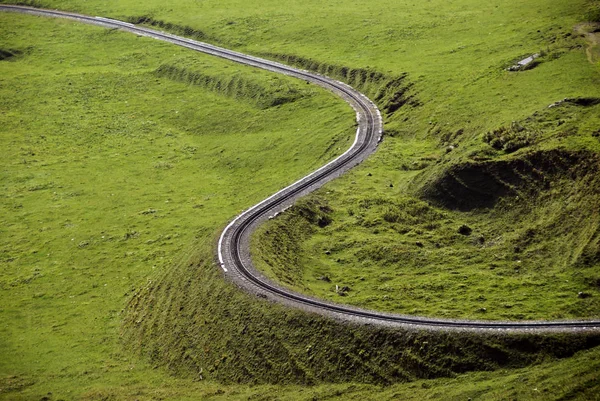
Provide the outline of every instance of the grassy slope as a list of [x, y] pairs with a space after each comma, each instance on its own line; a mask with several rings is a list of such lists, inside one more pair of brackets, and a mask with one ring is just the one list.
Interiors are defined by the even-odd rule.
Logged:
[[[335, 213], [335, 224], [303, 246], [306, 271], [292, 284], [321, 296], [338, 299], [331, 286], [318, 280], [322, 275], [336, 276], [337, 284], [354, 288], [345, 300], [365, 306], [421, 314], [486, 318], [586, 317], [598, 311], [600, 297], [576, 298], [578, 292], [596, 291], [596, 268], [582, 273], [573, 269], [577, 257], [567, 250], [585, 248], [585, 236], [553, 244], [538, 244], [537, 249], [526, 250], [525, 260], [511, 251], [530, 229], [538, 230], [546, 238], [574, 235], [538, 226], [538, 220], [520, 221], [528, 212], [520, 212], [493, 224], [495, 215], [488, 216], [440, 212], [435, 222], [426, 221], [415, 231], [406, 231], [407, 225], [381, 223], [386, 210], [397, 208], [397, 201], [412, 203], [423, 182], [415, 188], [411, 180], [429, 165], [460, 163], [488, 150], [478, 136], [529, 117], [563, 97], [598, 96], [599, 77], [596, 67], [586, 62], [583, 41], [571, 35], [573, 28], [584, 16], [585, 0], [575, 2], [539, 0], [518, 3], [504, 0], [482, 3], [472, 0], [412, 3], [380, 0], [369, 5], [370, 15], [363, 14], [364, 3], [351, 1], [323, 6], [321, 1], [283, 4], [273, 1], [250, 3], [231, 0], [223, 2], [183, 3], [167, 7], [151, 0], [141, 5], [128, 2], [110, 2], [97, 5], [71, 1], [46, 1], [48, 5], [126, 18], [145, 16], [155, 21], [167, 21], [192, 28], [202, 38], [245, 50], [290, 60], [289, 55], [316, 61], [302, 63], [306, 68], [325, 65], [372, 69], [392, 78], [403, 75], [415, 104], [386, 117], [388, 137], [380, 152], [355, 173], [325, 190], [336, 192], [328, 200]], [[598, 123], [595, 108], [575, 117], [577, 121], [587, 120], [578, 134], [543, 142], [541, 148], [566, 147], [597, 150], [598, 141], [590, 136]], [[533, 70], [517, 74], [504, 71], [512, 62], [537, 51], [544, 53], [543, 63]], [[476, 233], [492, 240], [484, 249], [471, 246], [474, 239], [456, 236], [456, 227], [466, 222], [477, 228]], [[381, 204], [358, 218], [350, 216], [365, 197], [377, 197]], [[564, 217], [550, 206], [539, 213], [555, 216], [545, 225], [550, 225]], [[593, 233], [598, 220], [593, 215], [579, 230]], [[437, 276], [434, 284], [420, 267], [426, 261]], [[374, 85], [357, 85], [373, 96], [378, 93]], [[448, 144], [460, 144], [459, 151], [444, 155]], [[576, 209], [581, 202], [594, 210], [588, 199], [570, 201]], [[441, 168], [425, 169], [425, 175], [441, 174]], [[330, 257], [323, 256], [329, 248], [341, 250]], [[414, 249], [415, 242], [426, 242], [425, 250]], [[572, 218], [568, 225], [577, 226], [582, 222]], [[385, 261], [381, 254], [397, 254]], [[519, 260], [527, 266], [523, 269], [516, 265]], [[418, 276], [407, 285], [405, 278]], [[432, 249], [436, 243], [448, 246]], [[527, 276], [513, 272], [527, 270]], [[365, 178], [368, 171], [376, 178]], [[465, 263], [476, 252], [478, 257]], [[276, 254], [264, 248], [265, 254]]]
[[[462, 76], [458, 66], [448, 66], [426, 75], [413, 88], [421, 105], [406, 107], [388, 118], [388, 135], [379, 152], [359, 169], [322, 190], [313, 200], [263, 227], [255, 241], [255, 254], [263, 270], [294, 288], [332, 300], [373, 308], [421, 315], [487, 319], [583, 318], [597, 316], [600, 309], [598, 241], [598, 150], [599, 106], [565, 103], [550, 110], [546, 106], [565, 97], [598, 98], [600, 85], [599, 67], [586, 61], [584, 40], [572, 34], [572, 28], [584, 12], [580, 10], [549, 22], [536, 17], [536, 31], [521, 38], [520, 46], [544, 50], [542, 62], [533, 70], [517, 73], [504, 72], [509, 60], [503, 53], [511, 50], [516, 60], [519, 51], [505, 47], [508, 37], [492, 31], [486, 38], [487, 53], [474, 63], [468, 46], [437, 55], [446, 63], [465, 51], [464, 64], [470, 64], [471, 77]], [[498, 12], [496, 26], [511, 26], [511, 34], [527, 32], [520, 24], [529, 20]], [[326, 211], [327, 227], [320, 227], [307, 216], [321, 208]], [[427, 49], [440, 51], [446, 44], [431, 38]], [[474, 230], [471, 235], [459, 235], [458, 228], [465, 223]], [[351, 288], [342, 294], [336, 293], [336, 286]], [[435, 81], [445, 72], [447, 83]], [[434, 82], [439, 86], [435, 92], [428, 86]], [[446, 93], [445, 85], [451, 85], [453, 94]]]
[[[428, 127], [426, 116], [436, 115], [451, 116], [449, 109], [461, 117], [449, 130], [472, 126], [486, 130], [496, 128], [496, 124], [489, 122], [491, 115], [504, 122], [510, 120], [516, 114], [524, 117], [555, 98], [536, 100], [529, 110], [522, 110], [523, 106], [540, 95], [536, 85], [532, 86], [518, 102], [508, 95], [508, 107], [489, 111], [488, 106], [496, 101], [479, 92], [476, 85], [466, 89], [466, 99], [476, 98], [477, 102], [471, 104], [450, 96], [462, 88], [464, 81], [476, 82], [481, 78], [477, 73], [514, 58], [514, 42], [538, 46], [534, 24], [544, 25], [557, 10], [567, 15], [571, 6], [538, 2], [536, 6], [521, 9], [517, 6], [503, 7], [501, 15], [528, 28], [525, 33], [517, 27], [509, 35], [503, 31], [498, 40], [504, 43], [503, 52], [494, 52], [494, 59], [480, 56], [488, 47], [489, 40], [473, 40], [475, 36], [470, 32], [461, 37], [458, 32], [475, 19], [484, 16], [484, 24], [496, 18], [491, 7], [481, 12], [463, 11], [463, 18], [449, 19], [456, 23], [448, 25], [447, 10], [438, 4], [423, 5], [411, 13], [400, 12], [406, 5], [398, 3], [380, 5], [381, 14], [371, 21], [359, 19], [360, 4], [343, 8], [344, 19], [331, 19], [321, 7], [321, 3], [304, 5], [300, 8], [288, 7], [289, 16], [277, 11], [275, 4], [246, 5], [250, 10], [237, 3], [220, 3], [220, 7], [207, 6], [202, 12], [189, 12], [198, 5], [182, 2], [183, 8], [164, 7], [152, 2], [132, 6], [125, 2], [77, 5], [73, 2], [46, 2], [51, 5], [105, 15], [130, 16], [152, 13], [155, 17], [199, 27], [221, 42], [254, 49], [258, 52], [272, 52], [274, 47], [282, 53], [295, 53], [340, 65], [375, 66], [393, 75], [405, 71], [411, 72], [418, 86], [421, 101], [428, 106], [416, 111], [407, 128], [408, 135]], [[45, 384], [62, 385], [64, 391], [99, 386], [99, 391], [90, 390], [87, 397], [98, 398], [108, 395], [122, 397], [124, 393], [120, 390], [102, 388], [122, 385], [124, 381], [130, 381], [124, 390], [150, 397], [160, 396], [164, 390], [148, 391], [149, 379], [140, 379], [147, 371], [128, 371], [126, 357], [120, 356], [120, 360], [105, 368], [108, 373], [98, 374], [90, 379], [88, 375], [63, 374], [60, 378], [52, 377], [41, 380], [25, 394], [40, 394]], [[434, 34], [438, 26], [443, 26], [454, 38], [467, 40], [466, 45], [448, 44], [449, 49], [433, 48], [421, 40], [435, 40]], [[252, 393], [265, 397], [276, 391], [298, 398], [304, 393], [290, 389], [253, 389], [247, 394], [245, 388], [226, 389], [228, 397], [243, 397]], [[447, 62], [462, 72], [449, 81], [437, 63], [441, 55], [448, 55]], [[167, 390], [179, 385], [155, 372], [149, 375], [150, 381], [161, 381]], [[376, 50], [366, 50], [369, 43], [381, 43], [384, 38], [397, 37], [397, 41], [387, 41], [399, 49], [378, 45]], [[334, 396], [348, 390], [348, 386], [317, 391], [323, 396]], [[210, 385], [193, 390], [217, 393], [218, 386]], [[449, 102], [435, 105], [432, 101], [434, 93]], [[434, 382], [433, 396], [448, 383]], [[581, 388], [596, 387], [593, 378], [580, 384]], [[555, 368], [560, 373], [574, 365], [557, 364]], [[361, 29], [350, 29], [349, 21], [361, 22]], [[407, 151], [416, 153], [421, 145], [428, 152], [429, 146], [415, 143], [415, 148]], [[400, 387], [398, 393], [414, 393], [415, 389]], [[468, 2], [460, 3], [457, 8], [474, 9]], [[583, 356], [583, 370], [587, 369], [589, 357]], [[377, 31], [374, 37], [364, 34], [366, 30]], [[462, 52], [452, 63], [452, 55], [458, 50]], [[456, 387], [458, 394], [465, 390], [462, 384]], [[389, 58], [389, 54], [399, 52], [402, 56]], [[502, 384], [492, 378], [491, 387]], [[316, 29], [314, 25], [319, 21], [327, 21]], [[513, 84], [510, 94], [520, 89]], [[395, 12], [388, 12], [391, 6], [398, 7]], [[530, 18], [534, 16], [537, 22], [532, 25]], [[579, 364], [581, 360], [575, 360], [567, 363]], [[501, 86], [499, 96], [507, 88]], [[336, 35], [343, 31], [342, 40]], [[519, 384], [520, 391], [528, 391]], [[190, 394], [188, 390], [176, 394]], [[394, 157], [387, 163], [396, 163]], [[472, 375], [464, 381], [474, 380]], [[421, 383], [425, 388], [431, 383]], [[536, 393], [526, 393], [529, 398]], [[25, 384], [30, 379], [25, 375]], [[464, 123], [467, 118], [473, 122]], [[301, 18], [310, 15], [311, 19]]]
[[[524, 260], [510, 251], [536, 223], [535, 218], [513, 225], [514, 215], [497, 224], [489, 224], [493, 217], [442, 213], [436, 224], [446, 224], [446, 232], [431, 233], [426, 227], [398, 236], [404, 228], [378, 222], [387, 208], [397, 208], [396, 200], [413, 190], [408, 184], [421, 169], [442, 159], [447, 163], [459, 162], [485, 146], [477, 136], [529, 117], [562, 97], [597, 96], [598, 78], [595, 66], [585, 62], [584, 44], [577, 38], [567, 36], [581, 19], [585, 2], [556, 2], [539, 0], [517, 3], [500, 0], [484, 4], [472, 1], [422, 3], [379, 1], [370, 5], [373, 14], [365, 16], [361, 2], [344, 2], [343, 6], [318, 2], [289, 3], [282, 8], [280, 2], [245, 3], [233, 0], [217, 4], [183, 2], [167, 7], [151, 1], [140, 5], [127, 2], [110, 2], [97, 5], [68, 1], [49, 1], [44, 4], [125, 18], [142, 16], [192, 27], [208, 40], [260, 54], [299, 56], [334, 66], [369, 67], [391, 77], [407, 73], [412, 92], [420, 106], [401, 111], [387, 119], [387, 132], [396, 136], [385, 142], [379, 155], [364, 165], [364, 169], [340, 182], [330, 205], [335, 211], [337, 224], [305, 245], [305, 264], [310, 268], [295, 287], [310, 287], [310, 292], [339, 300], [332, 287], [317, 280], [321, 275], [335, 276], [339, 283], [354, 288], [345, 300], [366, 306], [406, 312], [459, 317], [533, 319], [543, 317], [586, 317], [598, 310], [598, 297], [577, 299], [577, 293], [594, 290], [595, 270], [581, 273], [572, 269], [575, 256], [564, 250], [584, 248], [581, 238], [555, 244], [543, 244]], [[384, 200], [379, 210], [370, 210], [366, 229], [347, 216], [360, 201], [355, 194], [375, 195]], [[473, 248], [471, 239], [454, 236], [456, 227], [466, 222], [477, 228], [477, 234], [503, 243], [498, 247]], [[546, 54], [540, 66], [523, 74], [509, 74], [503, 69], [521, 57], [540, 51]], [[596, 148], [597, 142], [588, 136], [597, 124], [594, 110], [587, 112], [588, 125], [583, 131], [584, 141], [566, 137], [564, 146]], [[421, 275], [406, 287], [406, 277], [420, 273], [421, 260], [447, 268], [432, 284], [429, 276]], [[400, 242], [399, 256], [382, 262], [379, 253]], [[446, 242], [451, 248], [415, 250], [414, 243], [423, 241], [429, 245]], [[452, 141], [460, 144], [460, 151], [444, 157], [445, 147]], [[527, 277], [514, 275], [519, 260], [526, 263]], [[322, 256], [327, 247], [346, 249], [330, 258]], [[545, 237], [562, 237], [565, 233], [542, 228]], [[463, 270], [464, 260], [475, 252], [480, 255]], [[539, 209], [556, 217], [552, 221], [560, 221], [563, 216], [546, 208]], [[545, 142], [545, 148], [564, 145], [560, 141]], [[466, 299], [466, 304], [448, 307], [448, 299], [455, 303]], [[357, 255], [367, 242], [374, 248]], [[340, 271], [337, 259], [350, 261]], [[367, 170], [375, 173], [375, 180], [365, 179]], [[409, 270], [406, 274], [397, 274], [399, 264]], [[350, 240], [345, 232], [351, 227], [356, 236]], [[581, 231], [593, 231], [593, 220]], [[548, 259], [556, 260], [548, 270], [544, 265]], [[499, 265], [503, 278], [499, 278], [495, 264]], [[462, 138], [452, 138], [456, 132], [463, 132]], [[450, 290], [444, 283], [453, 278]]]
[[[330, 95], [291, 80], [259, 72], [132, 35], [60, 21], [2, 13], [0, 46], [18, 55], [1, 62], [2, 89], [2, 269], [0, 275], [2, 328], [0, 365], [3, 375], [24, 375], [35, 379], [38, 386], [81, 388], [88, 383], [122, 375], [129, 361], [118, 349], [119, 312], [135, 288], [163, 272], [191, 248], [238, 212], [323, 162], [347, 144], [353, 134], [353, 111]], [[263, 97], [286, 86], [303, 96], [277, 107], [258, 108], [254, 98], [224, 96], [204, 88], [156, 76], [155, 71], [163, 62], [210, 74], [226, 82], [232, 73], [249, 83], [266, 88]], [[310, 115], [310, 128], [305, 122]]]

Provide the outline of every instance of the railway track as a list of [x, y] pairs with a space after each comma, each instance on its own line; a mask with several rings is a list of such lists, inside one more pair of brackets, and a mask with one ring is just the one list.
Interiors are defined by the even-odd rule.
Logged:
[[336, 319], [354, 323], [436, 330], [449, 330], [523, 332], [600, 330], [600, 320], [540, 321], [487, 321], [438, 319], [378, 312], [328, 302], [291, 291], [269, 280], [253, 267], [250, 256], [249, 237], [258, 225], [292, 205], [299, 198], [311, 192], [355, 166], [375, 151], [382, 135], [382, 119], [378, 109], [368, 98], [346, 84], [318, 74], [302, 70], [269, 60], [259, 58], [182, 37], [117, 20], [58, 11], [10, 5], [0, 5], [0, 11], [15, 12], [47, 17], [64, 18], [108, 28], [118, 29], [163, 41], [243, 64], [295, 77], [320, 86], [341, 97], [356, 111], [358, 126], [354, 142], [348, 150], [331, 162], [238, 215], [223, 231], [218, 242], [218, 260], [223, 273], [246, 291], [292, 307], [329, 316]]

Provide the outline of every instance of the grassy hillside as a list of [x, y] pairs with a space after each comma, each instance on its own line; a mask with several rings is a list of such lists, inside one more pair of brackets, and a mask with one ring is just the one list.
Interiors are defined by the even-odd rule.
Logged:
[[[212, 262], [216, 233], [234, 214], [345, 148], [353, 132], [352, 113], [346, 106], [311, 87], [118, 32], [29, 17], [0, 15], [3, 182], [0, 370], [0, 397], [7, 399], [350, 399], [433, 399], [446, 398], [593, 399], [598, 392], [596, 336], [498, 336], [478, 337], [354, 328], [279, 307], [244, 294], [223, 280]], [[296, 238], [277, 244], [263, 240], [259, 250], [267, 263], [300, 261], [311, 270], [272, 272], [296, 287], [340, 300], [381, 308], [451, 316], [530, 318], [580, 316], [597, 313], [596, 191], [598, 67], [588, 61], [588, 42], [571, 32], [584, 18], [586, 2], [531, 0], [519, 3], [503, 0], [412, 3], [380, 0], [368, 4], [373, 14], [364, 14], [364, 3], [197, 1], [119, 1], [93, 2], [46, 0], [34, 4], [130, 20], [273, 58], [340, 77], [374, 97], [386, 114], [386, 138], [377, 155], [264, 229], [281, 234], [281, 222]], [[528, 72], [508, 73], [504, 69], [532, 52], [541, 52], [539, 64]], [[466, 205], [456, 202], [475, 188], [482, 200]], [[337, 282], [350, 288], [345, 297], [330, 291]], [[398, 275], [398, 263], [414, 264], [406, 277]], [[481, 181], [472, 171], [483, 171], [487, 189], [480, 194]], [[410, 295], [408, 306], [397, 299], [400, 289]], [[464, 223], [473, 229], [469, 236], [456, 232]], [[324, 228], [312, 225], [316, 216], [330, 223]], [[565, 97], [580, 99], [546, 108]]]
[[[563, 181], [561, 193], [523, 194], [536, 177], [491, 184], [522, 199], [518, 206], [510, 202], [491, 209], [500, 194], [488, 194], [465, 213], [456, 213], [457, 205], [448, 200], [474, 192], [440, 193], [438, 186], [455, 186], [454, 178], [443, 176], [448, 172], [463, 175], [485, 163], [490, 177], [502, 164], [512, 166], [543, 159], [548, 166], [557, 158], [595, 165], [593, 153], [597, 152], [598, 106], [567, 103], [549, 112], [547, 106], [564, 98], [598, 98], [599, 80], [592, 41], [593, 26], [581, 32], [580, 22], [597, 20], [597, 2], [533, 0], [518, 3], [502, 0], [482, 4], [473, 0], [422, 3], [379, 1], [370, 3], [368, 16], [363, 11], [364, 3], [350, 1], [323, 6], [321, 2], [241, 2], [237, 0], [198, 3], [181, 1], [168, 7], [159, 2], [107, 2], [100, 4], [48, 0], [37, 4], [113, 16], [229, 46], [342, 78], [375, 98], [386, 115], [387, 138], [379, 154], [354, 174], [325, 190], [336, 194], [325, 198], [335, 223], [307, 242], [289, 247], [304, 249], [303, 262], [307, 269], [289, 284], [320, 296], [342, 300], [335, 292], [335, 284], [352, 288], [343, 301], [370, 307], [420, 314], [454, 317], [523, 319], [585, 317], [598, 313], [599, 296], [578, 298], [578, 293], [596, 294], [598, 270], [594, 264], [597, 220], [594, 194], [569, 194], [569, 169], [575, 166], [559, 166], [563, 171], [540, 181]], [[422, 221], [395, 216], [398, 208], [419, 200], [442, 206]], [[516, 73], [505, 70], [517, 61], [536, 52], [541, 55], [531, 70]], [[277, 256], [281, 243], [258, 251], [266, 253], [263, 268], [284, 262]], [[456, 234], [463, 223], [475, 229], [472, 236]], [[592, 173], [578, 179], [578, 187], [589, 188]], [[561, 206], [568, 202], [580, 215], [571, 217]], [[591, 152], [585, 162], [571, 153], [583, 150]], [[530, 154], [564, 147], [566, 153]], [[282, 279], [292, 269], [291, 262], [277, 275]], [[528, 130], [512, 132], [514, 121]], [[318, 279], [325, 276], [337, 282], [332, 284]], [[378, 206], [364, 205], [364, 198]], [[421, 226], [411, 231], [413, 222]], [[568, 220], [562, 227], [555, 223]]]
[[[562, 28], [541, 27], [540, 31], [554, 29], [552, 36], [531, 38], [531, 49], [541, 49], [537, 65], [525, 71], [513, 72], [504, 70], [510, 63], [492, 65], [450, 98], [424, 100], [433, 93], [420, 81], [404, 93], [405, 105], [388, 117], [387, 134], [379, 152], [362, 166], [263, 227], [255, 238], [254, 253], [261, 269], [291, 287], [327, 299], [366, 307], [420, 315], [483, 319], [554, 319], [599, 317], [600, 305], [600, 251], [598, 247], [600, 186], [598, 179], [600, 114], [600, 71], [596, 62], [588, 60], [585, 50], [592, 44], [588, 38], [575, 33], [575, 21], [566, 17], [560, 21]], [[462, 103], [481, 115], [474, 116], [459, 109]], [[450, 80], [455, 76], [445, 68]]]
[[[78, 389], [109, 377], [118, 378], [134, 364], [119, 348], [120, 312], [136, 289], [162, 275], [172, 264], [196, 248], [198, 239], [214, 234], [231, 216], [331, 158], [339, 149], [347, 147], [354, 132], [352, 110], [329, 94], [286, 78], [252, 70], [133, 35], [68, 22], [1, 13], [0, 49], [9, 56], [0, 61], [2, 176], [0, 302], [0, 369], [2, 377], [14, 375], [40, 387]], [[238, 89], [225, 91], [216, 87]]]

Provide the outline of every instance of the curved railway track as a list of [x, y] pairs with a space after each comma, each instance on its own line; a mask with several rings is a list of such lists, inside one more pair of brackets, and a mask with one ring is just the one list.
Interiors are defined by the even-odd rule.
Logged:
[[222, 232], [218, 245], [219, 263], [225, 275], [245, 290], [286, 305], [318, 313], [349, 322], [387, 326], [399, 326], [420, 329], [465, 330], [475, 331], [488, 330], [513, 332], [542, 331], [567, 331], [600, 330], [600, 320], [574, 321], [485, 321], [438, 319], [378, 312], [328, 302], [293, 292], [267, 279], [252, 265], [249, 249], [249, 238], [254, 229], [262, 222], [292, 205], [295, 200], [313, 191], [361, 162], [375, 150], [382, 134], [382, 118], [376, 106], [366, 97], [346, 84], [318, 74], [298, 69], [276, 62], [247, 55], [182, 37], [116, 20], [51, 10], [46, 10], [20, 6], [0, 5], [0, 11], [16, 12], [48, 17], [65, 18], [108, 28], [114, 28], [163, 41], [247, 65], [295, 77], [318, 85], [340, 96], [356, 111], [358, 126], [354, 143], [345, 153], [317, 170], [238, 215]]

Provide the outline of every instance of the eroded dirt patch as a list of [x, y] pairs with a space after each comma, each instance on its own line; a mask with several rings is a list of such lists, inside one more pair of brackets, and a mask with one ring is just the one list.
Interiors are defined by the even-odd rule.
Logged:
[[580, 24], [575, 27], [575, 32], [586, 39], [588, 45], [586, 49], [586, 54], [589, 62], [593, 64], [600, 61], [600, 22], [589, 22]]

